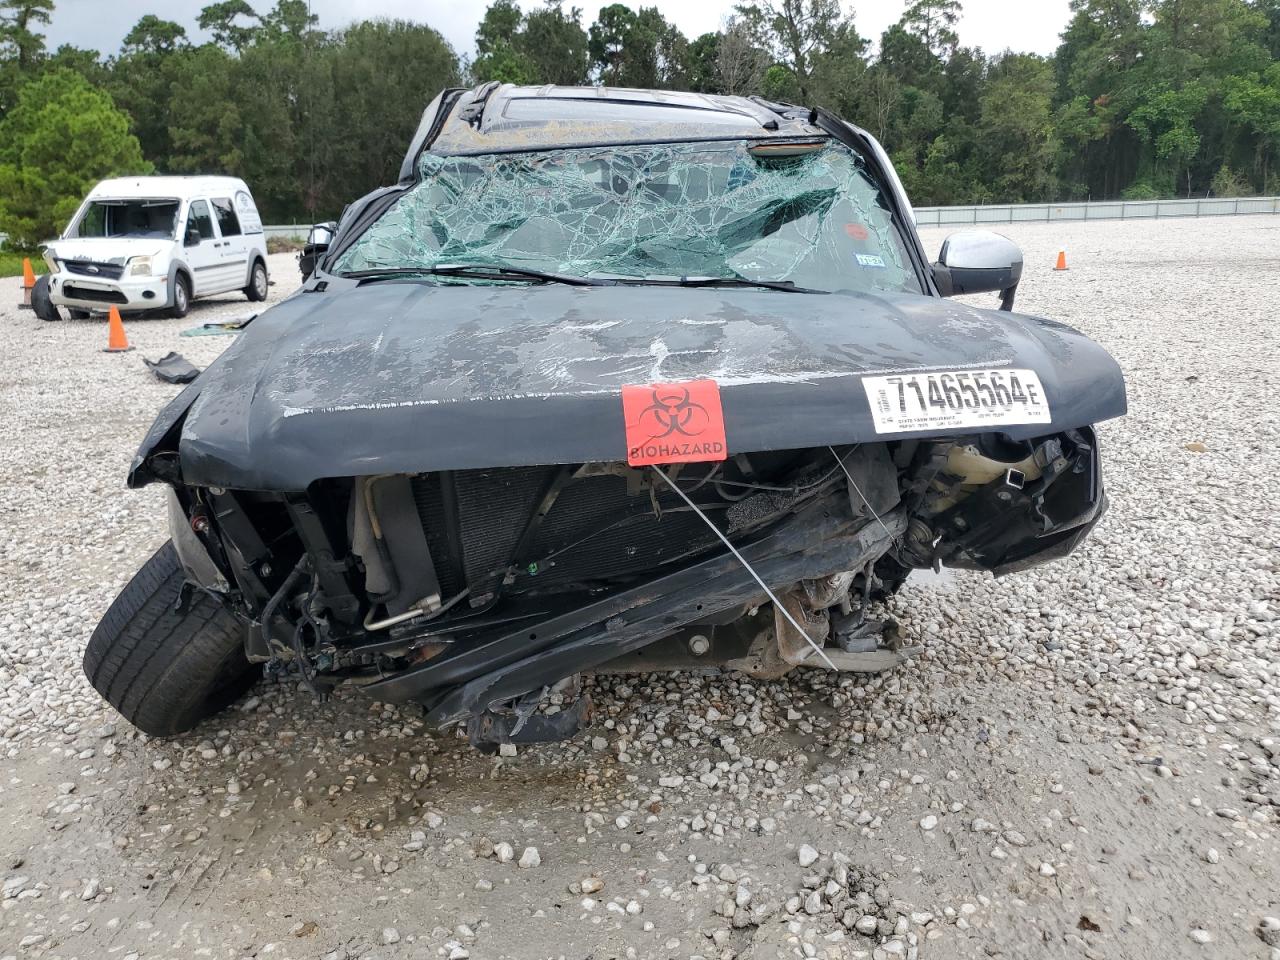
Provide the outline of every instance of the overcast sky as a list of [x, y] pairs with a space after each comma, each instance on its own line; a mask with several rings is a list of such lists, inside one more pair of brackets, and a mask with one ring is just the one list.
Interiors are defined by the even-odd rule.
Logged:
[[[51, 49], [63, 43], [115, 53], [128, 29], [144, 14], [152, 13], [181, 23], [195, 39], [206, 39], [195, 31], [195, 17], [212, 0], [58, 0], [46, 38]], [[964, 0], [965, 15], [959, 26], [961, 43], [995, 53], [1010, 48], [1020, 52], [1052, 53], [1069, 16], [1068, 0]], [[422, 21], [438, 29], [460, 54], [472, 55], [475, 28], [487, 5], [487, 0], [359, 0], [311, 0], [313, 12], [319, 16], [321, 28], [331, 29], [359, 19], [386, 17]], [[689, 39], [716, 29], [725, 15], [733, 9], [734, 0], [624, 0], [631, 8], [656, 5], [668, 19], [676, 23]], [[905, 5], [904, 0], [845, 0], [853, 8], [860, 33], [875, 40], [886, 27], [898, 19]], [[587, 24], [606, 2], [566, 0], [565, 6], [581, 6]], [[264, 11], [274, 6], [274, 0], [249, 0], [251, 6]], [[539, 5], [540, 0], [520, 0], [526, 9]]]

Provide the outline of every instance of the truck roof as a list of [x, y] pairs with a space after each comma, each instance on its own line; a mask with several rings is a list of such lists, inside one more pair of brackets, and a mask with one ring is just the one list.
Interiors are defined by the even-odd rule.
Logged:
[[811, 122], [808, 108], [771, 102], [761, 98], [611, 87], [523, 86], [489, 83], [467, 90], [446, 92], [444, 107], [448, 112], [433, 138], [430, 132], [440, 107], [428, 108], [411, 153], [416, 157], [424, 145], [433, 153], [456, 155], [522, 151], [593, 145], [718, 139], [824, 137], [828, 134]]
[[106, 179], [95, 185], [89, 194], [89, 199], [112, 198], [181, 198], [219, 194], [227, 195], [239, 191], [249, 192], [244, 181], [238, 178], [221, 176], [136, 176]]

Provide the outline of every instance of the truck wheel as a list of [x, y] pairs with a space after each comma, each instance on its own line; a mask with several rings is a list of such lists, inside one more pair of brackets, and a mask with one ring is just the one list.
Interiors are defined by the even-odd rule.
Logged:
[[168, 311], [169, 317], [179, 319], [184, 317], [189, 313], [191, 292], [190, 282], [183, 273], [178, 273], [174, 276], [172, 301]]
[[253, 302], [261, 302], [267, 298], [269, 285], [266, 264], [258, 259], [254, 264], [250, 277], [250, 283], [244, 290], [246, 297]]
[[179, 735], [234, 702], [252, 685], [256, 674], [244, 653], [244, 627], [223, 605], [200, 589], [183, 590], [185, 575], [172, 544], [167, 542], [147, 561], [110, 606], [88, 642], [83, 661], [84, 672], [92, 685], [126, 720], [150, 736], [163, 737]]
[[49, 292], [49, 282], [47, 274], [37, 278], [31, 294], [31, 304], [33, 311], [38, 318], [45, 321], [61, 321], [63, 317], [57, 305], [52, 303]]

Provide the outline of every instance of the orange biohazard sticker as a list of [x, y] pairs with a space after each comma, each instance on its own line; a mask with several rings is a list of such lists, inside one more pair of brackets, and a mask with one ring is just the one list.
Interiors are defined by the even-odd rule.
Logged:
[[719, 461], [727, 458], [727, 449], [723, 413], [718, 384], [713, 380], [705, 379], [671, 384], [628, 385], [622, 386], [622, 396], [628, 463], [633, 466], [668, 463]]

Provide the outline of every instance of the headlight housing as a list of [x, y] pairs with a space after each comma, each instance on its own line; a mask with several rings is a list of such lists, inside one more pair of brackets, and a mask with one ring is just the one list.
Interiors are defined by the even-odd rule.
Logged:
[[49, 249], [45, 249], [42, 253], [42, 257], [48, 268], [50, 273], [56, 273], [59, 268], [58, 262], [53, 252]]
[[153, 257], [148, 255], [146, 256], [136, 256], [129, 259], [127, 269], [127, 275], [132, 276], [151, 276], [153, 272]]

